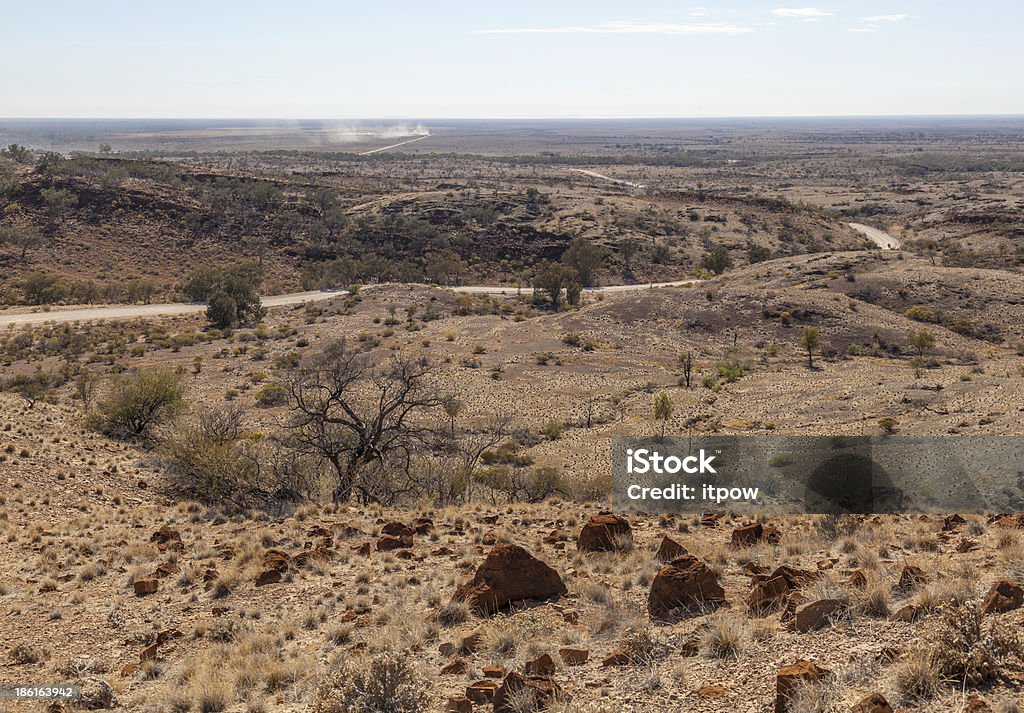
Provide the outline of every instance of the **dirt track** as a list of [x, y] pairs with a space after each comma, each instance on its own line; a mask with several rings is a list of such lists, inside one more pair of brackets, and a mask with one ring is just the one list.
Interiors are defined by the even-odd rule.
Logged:
[[[19, 325], [98, 320], [121, 320], [187, 314], [203, 312], [206, 308], [205, 303], [166, 303], [162, 304], [90, 307], [51, 311], [21, 312], [0, 313], [0, 327]], [[345, 289], [310, 291], [262, 297], [263, 306], [270, 308], [323, 300], [347, 294]], [[627, 285], [618, 285], [596, 288], [587, 288], [588, 292], [621, 292], [663, 287], [683, 286], [700, 281], [691, 279], [662, 283]], [[475, 294], [513, 295], [519, 292], [530, 292], [530, 287], [519, 288], [508, 286], [459, 286], [448, 288], [457, 292]]]

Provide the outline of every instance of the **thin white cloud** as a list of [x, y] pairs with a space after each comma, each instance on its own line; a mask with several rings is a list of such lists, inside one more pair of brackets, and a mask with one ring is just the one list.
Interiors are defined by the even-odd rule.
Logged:
[[771, 11], [772, 14], [780, 17], [799, 18], [803, 19], [829, 17], [834, 16], [834, 12], [825, 11], [815, 7], [810, 7], [806, 8], [776, 8]]
[[741, 35], [753, 32], [754, 28], [728, 23], [649, 23], [627, 22], [608, 22], [595, 25], [542, 28], [505, 28], [476, 30], [473, 34], [653, 34], [676, 35]]
[[874, 26], [866, 26], [864, 27], [855, 27], [847, 28], [847, 32], [858, 33], [871, 33], [876, 32], [878, 28]]
[[907, 18], [909, 14], [901, 14], [879, 15], [863, 17], [859, 18], [861, 22], [873, 24], [884, 22], [898, 22]]

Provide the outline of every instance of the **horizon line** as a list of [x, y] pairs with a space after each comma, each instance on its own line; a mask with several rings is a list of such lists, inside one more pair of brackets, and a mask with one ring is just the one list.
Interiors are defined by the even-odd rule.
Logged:
[[724, 115], [561, 115], [419, 116], [412, 115], [350, 116], [327, 117], [323, 116], [201, 116], [10, 116], [0, 117], [0, 121], [279, 121], [284, 122], [307, 121], [335, 122], [340, 121], [497, 121], [519, 120], [550, 121], [565, 120], [592, 121], [611, 120], [703, 120], [754, 119], [855, 119], [946, 118], [1024, 118], [1024, 111], [1020, 112], [972, 113], [918, 113], [864, 114], [746, 114]]

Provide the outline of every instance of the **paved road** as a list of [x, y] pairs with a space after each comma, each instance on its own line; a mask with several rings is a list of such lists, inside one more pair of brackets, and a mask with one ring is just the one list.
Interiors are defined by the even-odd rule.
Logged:
[[[98, 320], [122, 320], [199, 313], [205, 311], [206, 305], [202, 303], [168, 303], [144, 305], [118, 305], [35, 312], [0, 312], [0, 328], [18, 325]], [[336, 290], [310, 291], [262, 297], [262, 302], [265, 307], [271, 308], [324, 300], [347, 294], [347, 290]], [[588, 288], [586, 292], [618, 292], [635, 291], [653, 288], [683, 286], [697, 283], [701, 280], [690, 279], [670, 282]], [[472, 294], [515, 295], [520, 291], [517, 287], [499, 286], [459, 286], [449, 288], [456, 292]], [[522, 293], [529, 294], [533, 288], [523, 286]]]
[[856, 223], [848, 223], [849, 227], [863, 234], [884, 250], [898, 250], [900, 247], [900, 241], [884, 231], [867, 225]]

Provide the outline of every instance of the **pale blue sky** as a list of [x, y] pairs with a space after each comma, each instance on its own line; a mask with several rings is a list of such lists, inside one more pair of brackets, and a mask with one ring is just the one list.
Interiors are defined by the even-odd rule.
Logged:
[[308, 117], [331, 118], [398, 117], [734, 116], [1024, 113], [1024, 4], [1017, 0], [963, 2], [936, 0], [813, 0], [672, 2], [652, 0], [568, 2], [524, 0], [513, 2], [359, 2], [235, 0], [180, 0], [164, 3], [120, 0], [5, 2], [2, 11], [0, 117]]

